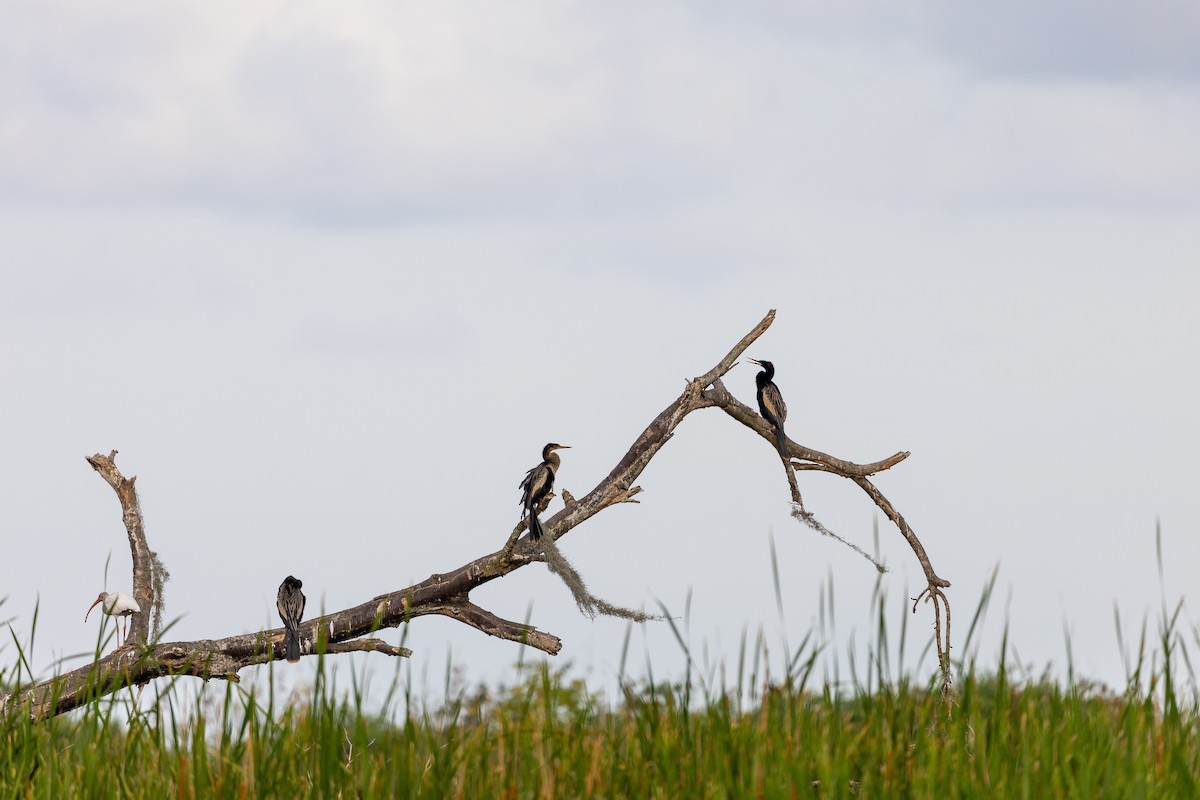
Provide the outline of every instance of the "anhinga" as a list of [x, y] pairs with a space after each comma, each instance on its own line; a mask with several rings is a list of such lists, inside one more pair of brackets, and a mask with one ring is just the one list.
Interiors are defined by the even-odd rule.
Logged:
[[300, 660], [300, 644], [298, 627], [304, 611], [306, 599], [301, 590], [302, 582], [289, 574], [279, 587], [277, 597], [277, 609], [285, 628], [285, 651], [287, 662], [296, 663]]
[[523, 491], [521, 502], [529, 518], [529, 531], [532, 539], [537, 540], [542, 537], [542, 527], [536, 511], [537, 507], [552, 491], [557, 470], [561, 462], [560, 456], [553, 451], [560, 449], [569, 449], [569, 446], [549, 442], [543, 449], [541, 463], [528, 471], [520, 486]]
[[787, 407], [778, 388], [773, 380], [775, 369], [772, 362], [753, 359], [747, 359], [761, 367], [763, 371], [756, 375], [757, 401], [761, 415], [774, 427], [779, 454], [784, 458], [788, 458], [784, 425], [787, 415]]

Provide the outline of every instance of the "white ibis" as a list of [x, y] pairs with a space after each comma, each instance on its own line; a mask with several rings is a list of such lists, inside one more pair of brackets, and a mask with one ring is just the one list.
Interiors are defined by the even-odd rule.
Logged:
[[127, 638], [128, 617], [142, 609], [131, 595], [124, 592], [109, 593], [101, 592], [84, 617], [86, 622], [91, 610], [100, 604], [104, 613], [113, 617], [117, 617], [118, 635], [118, 643], [120, 639], [120, 618], [126, 618], [126, 627], [125, 634]]

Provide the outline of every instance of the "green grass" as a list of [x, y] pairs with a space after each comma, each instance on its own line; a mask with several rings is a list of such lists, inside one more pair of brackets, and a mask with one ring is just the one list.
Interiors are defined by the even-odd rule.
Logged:
[[[822, 652], [811, 635], [790, 653], [786, 672], [767, 681], [765, 646], [744, 648], [728, 685], [693, 664], [680, 682], [627, 685], [619, 702], [604, 701], [566, 668], [521, 667], [516, 686], [494, 690], [450, 691], [424, 711], [397, 680], [382, 710], [366, 711], [360, 681], [343, 691], [332, 682], [323, 664], [302, 702], [280, 703], [272, 685], [258, 692], [227, 684], [222, 703], [201, 702], [192, 682], [148, 686], [139, 705], [128, 691], [40, 725], [18, 716], [0, 720], [0, 797], [107, 798], [223, 797], [486, 798], [807, 798], [811, 797], [1162, 798], [1196, 796], [1200, 767], [1196, 683], [1178, 609], [1164, 614], [1155, 638], [1143, 632], [1128, 665], [1128, 686], [1115, 692], [1070, 676], [1064, 681], [1014, 679], [1004, 659], [981, 671], [970, 657], [960, 664], [956, 695], [948, 705], [934, 684], [889, 677], [885, 598], [876, 596], [879, 614], [865, 668], [841, 688], [813, 683]], [[968, 654], [991, 591], [989, 585], [959, 648]], [[0, 672], [0, 682], [15, 680], [16, 664]], [[669, 626], [686, 650], [685, 627]]]
[[827, 690], [773, 687], [740, 712], [736, 698], [724, 694], [689, 710], [679, 686], [645, 686], [611, 709], [588, 692], [582, 681], [541, 667], [509, 691], [459, 697], [430, 713], [390, 722], [357, 709], [354, 695], [341, 698], [318, 686], [307, 704], [273, 708], [230, 685], [222, 708], [196, 711], [182, 720], [165, 711], [134, 714], [118, 724], [112, 711], [130, 712], [128, 703], [98, 703], [75, 716], [37, 725], [16, 718], [5, 721], [0, 740], [0, 785], [5, 796], [56, 797], [560, 797], [581, 798], [862, 796], [867, 797], [1195, 797], [1200, 758], [1195, 712], [1144, 695], [1122, 696], [1083, 687], [1036, 683], [1014, 686], [1002, 674], [964, 679], [949, 714], [939, 693], [902, 684], [874, 692], [843, 697]]

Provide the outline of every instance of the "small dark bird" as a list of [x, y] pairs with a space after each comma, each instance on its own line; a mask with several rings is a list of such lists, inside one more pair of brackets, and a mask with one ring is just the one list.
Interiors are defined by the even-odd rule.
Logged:
[[760, 413], [772, 426], [775, 432], [778, 450], [782, 458], [788, 458], [784, 425], [787, 415], [787, 407], [778, 388], [773, 380], [775, 369], [772, 362], [753, 359], [747, 359], [761, 367], [763, 371], [756, 375], [757, 400]]
[[560, 449], [569, 449], [569, 446], [549, 442], [543, 449], [541, 463], [528, 471], [520, 486], [523, 491], [521, 502], [529, 518], [529, 530], [532, 540], [539, 540], [542, 535], [542, 526], [537, 516], [536, 509], [540, 502], [550, 494], [553, 488], [556, 472], [561, 463], [560, 456], [553, 451]]
[[285, 628], [285, 650], [287, 662], [298, 663], [301, 653], [298, 627], [305, 609], [306, 599], [301, 590], [303, 582], [290, 575], [280, 585], [277, 596], [277, 609]]

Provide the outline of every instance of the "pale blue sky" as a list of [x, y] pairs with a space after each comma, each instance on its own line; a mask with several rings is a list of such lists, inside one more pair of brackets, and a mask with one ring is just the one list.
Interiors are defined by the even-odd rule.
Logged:
[[[6, 419], [0, 528], [13, 556], [0, 562], [0, 594], [19, 634], [42, 598], [35, 666], [91, 648], [96, 631], [81, 616], [100, 589], [128, 589], [128, 552], [115, 499], [82, 456], [114, 448], [140, 483], [151, 541], [174, 575], [166, 598], [179, 638], [207, 638], [275, 625], [274, 589], [288, 572], [303, 578], [312, 608], [339, 608], [458, 565], [499, 545], [519, 516], [517, 483], [548, 439], [569, 443], [559, 481], [578, 496], [604, 476], [649, 420], [774, 306], [779, 320], [749, 355], [776, 361], [795, 440], [862, 462], [906, 448], [914, 456], [877, 481], [920, 533], [964, 624], [997, 562], [1014, 638], [1026, 663], [1064, 663], [1063, 620], [1072, 627], [1079, 671], [1118, 682], [1113, 602], [1134, 622], [1158, 605], [1153, 529], [1163, 519], [1168, 597], [1186, 596], [1200, 555], [1190, 500], [1197, 484], [1197, 257], [1200, 245], [1200, 65], [1198, 13], [1188, 4], [1019, 3], [980, 13], [937, 1], [885, 12], [860, 2], [825, 11], [807, 3], [289, 3], [5, 4], [0, 41], [0, 418]], [[838, 651], [864, 636], [873, 571], [849, 552], [791, 522], [774, 452], [716, 411], [691, 417], [642, 478], [643, 504], [610, 510], [562, 542], [594, 589], [616, 604], [681, 609], [692, 589], [692, 638], [733, 659], [744, 628], [779, 639], [766, 542], [773, 530], [784, 570], [789, 637], [796, 643], [817, 613], [818, 584], [832, 574], [838, 598]], [[536, 566], [480, 591], [482, 604], [562, 636], [567, 659], [605, 686], [614, 673], [625, 625], [580, 617], [563, 588]], [[444, 620], [413, 625], [414, 668], [440, 673], [449, 648], [474, 679], [510, 679], [516, 648]], [[810, 508], [835, 530], [869, 548], [875, 509], [857, 489], [820, 474], [800, 476]], [[920, 571], [894, 528], [880, 525], [893, 605], [919, 589]], [[658, 674], [682, 668], [668, 628], [646, 631]], [[751, 403], [754, 370], [740, 366], [727, 383]], [[986, 654], [997, 640], [1005, 609], [998, 602], [983, 640]]]

